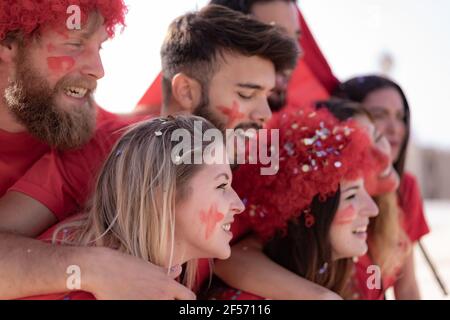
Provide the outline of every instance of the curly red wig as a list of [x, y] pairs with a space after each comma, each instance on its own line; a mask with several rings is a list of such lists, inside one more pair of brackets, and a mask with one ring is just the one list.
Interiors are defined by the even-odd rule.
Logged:
[[365, 172], [375, 169], [377, 165], [372, 155], [371, 142], [365, 131], [352, 120], [340, 122], [326, 110], [322, 109], [317, 111], [313, 110], [286, 111], [275, 115], [268, 127], [280, 129], [279, 171], [276, 175], [270, 176], [260, 175], [260, 166], [247, 164], [240, 167], [234, 174], [236, 183], [235, 188], [239, 195], [243, 198], [247, 208], [240, 218], [247, 222], [256, 233], [264, 240], [268, 240], [278, 231], [285, 232], [289, 220], [304, 213], [311, 226], [315, 223], [311, 219], [315, 213], [309, 213], [309, 207], [314, 197], [318, 196], [325, 198], [336, 193], [342, 180], [347, 179], [352, 180], [364, 176]]
[[91, 12], [96, 11], [104, 18], [104, 24], [110, 37], [114, 36], [116, 25], [125, 26], [125, 16], [127, 9], [123, 0], [0, 0], [0, 41], [5, 39], [9, 32], [21, 31], [24, 36], [29, 36], [34, 31], [43, 26], [48, 26], [52, 27], [65, 22], [69, 15], [66, 11], [70, 5], [78, 5], [80, 8], [83, 22]]

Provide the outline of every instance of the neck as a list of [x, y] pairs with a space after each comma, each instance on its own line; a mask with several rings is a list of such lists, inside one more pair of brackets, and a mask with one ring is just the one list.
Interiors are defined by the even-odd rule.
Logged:
[[161, 116], [166, 117], [172, 115], [187, 113], [186, 112], [182, 107], [175, 99], [171, 98], [169, 103], [165, 105], [163, 105], [161, 112]]
[[185, 252], [187, 251], [185, 246], [180, 244], [181, 245], [175, 245], [174, 247], [173, 256], [171, 260], [170, 257], [170, 253], [169, 251], [164, 265], [166, 268], [170, 268], [175, 266], [182, 265], [189, 261], [190, 260], [194, 259], [194, 257], [189, 257], [191, 256]]

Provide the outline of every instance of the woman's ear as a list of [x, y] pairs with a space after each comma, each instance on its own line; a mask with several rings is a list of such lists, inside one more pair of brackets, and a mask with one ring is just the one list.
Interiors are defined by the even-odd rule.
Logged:
[[172, 80], [172, 95], [175, 100], [184, 111], [189, 113], [193, 113], [200, 103], [201, 100], [202, 90], [200, 83], [196, 80], [188, 76], [183, 73], [178, 73]]

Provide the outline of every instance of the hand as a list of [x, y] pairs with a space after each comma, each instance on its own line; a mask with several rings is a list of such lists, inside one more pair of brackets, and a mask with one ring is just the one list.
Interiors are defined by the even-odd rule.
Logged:
[[190, 290], [176, 281], [182, 271], [181, 266], [173, 268], [168, 275], [167, 269], [157, 266], [138, 258], [111, 249], [103, 248], [89, 248], [90, 251], [87, 256], [86, 270], [82, 274], [82, 290], [90, 292], [99, 300], [196, 300], [195, 294]]

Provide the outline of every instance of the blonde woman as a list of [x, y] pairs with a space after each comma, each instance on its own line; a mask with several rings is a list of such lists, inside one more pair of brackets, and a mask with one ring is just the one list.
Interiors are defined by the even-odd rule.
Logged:
[[[99, 175], [88, 212], [61, 224], [41, 238], [46, 241], [51, 238], [54, 244], [85, 246], [100, 246], [112, 248], [150, 262], [170, 270], [185, 265], [183, 276], [180, 281], [189, 288], [194, 288], [197, 271], [197, 258], [212, 258], [227, 259], [230, 254], [229, 242], [232, 238], [230, 228], [235, 216], [244, 210], [244, 205], [231, 186], [232, 176], [229, 164], [218, 157], [213, 164], [193, 164], [195, 155], [204, 154], [207, 148], [217, 155], [226, 154], [223, 141], [203, 142], [199, 145], [189, 144], [192, 148], [183, 148], [179, 155], [175, 151], [175, 147], [181, 142], [173, 141], [174, 133], [183, 133], [191, 137], [214, 128], [210, 123], [202, 118], [191, 116], [179, 116], [142, 122], [129, 129], [116, 145], [107, 159]], [[95, 299], [93, 295], [85, 291], [72, 291], [72, 292], [32, 298], [34, 299]]]

